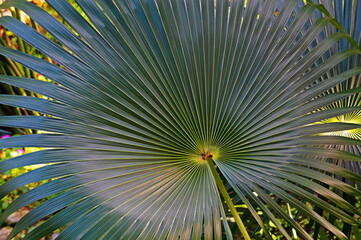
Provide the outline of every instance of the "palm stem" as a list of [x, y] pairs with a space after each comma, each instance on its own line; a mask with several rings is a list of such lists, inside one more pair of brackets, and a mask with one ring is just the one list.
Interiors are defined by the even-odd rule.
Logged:
[[211, 155], [206, 158], [208, 164], [210, 168], [219, 190], [226, 202], [235, 220], [235, 221], [239, 228], [245, 240], [250, 240], [250, 238], [242, 221], [225, 187], [221, 180], [213, 163]]

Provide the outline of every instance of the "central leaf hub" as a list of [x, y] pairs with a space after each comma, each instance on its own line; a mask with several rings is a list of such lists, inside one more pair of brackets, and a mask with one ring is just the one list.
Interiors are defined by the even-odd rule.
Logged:
[[213, 154], [211, 153], [205, 153], [201, 155], [202, 159], [202, 160], [206, 161], [208, 157], [209, 157], [213, 158]]

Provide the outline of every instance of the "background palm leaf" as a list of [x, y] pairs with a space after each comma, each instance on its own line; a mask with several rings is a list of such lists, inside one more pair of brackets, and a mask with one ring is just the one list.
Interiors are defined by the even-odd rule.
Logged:
[[[333, 1], [324, 1], [325, 6], [329, 11], [345, 29], [349, 35], [353, 37], [359, 46], [361, 46], [361, 23], [359, 20], [361, 12], [361, 2], [356, 0], [345, 2], [337, 0]], [[359, 54], [354, 56], [351, 56], [338, 64], [327, 75], [336, 75], [353, 68], [361, 67]], [[349, 78], [345, 81], [332, 88], [328, 93], [333, 92], [338, 92], [350, 89], [358, 88], [360, 85], [360, 79], [361, 75], [357, 74]], [[360, 107], [360, 94], [355, 94], [339, 101], [329, 106], [328, 108], [353, 107]], [[334, 122], [355, 123], [359, 123], [360, 110], [357, 111], [325, 120], [322, 122], [327, 123]], [[328, 161], [348, 169], [356, 173], [360, 174], [361, 167], [360, 162], [349, 161], [342, 159], [326, 159]], [[360, 139], [360, 129], [353, 129], [344, 131], [327, 133], [325, 135], [343, 136], [353, 138]], [[344, 150], [360, 156], [360, 145], [354, 145], [350, 146], [346, 145], [337, 146], [331, 145], [327, 148], [334, 148]], [[340, 41], [338, 44], [332, 47], [331, 52], [334, 54], [350, 47], [349, 41]], [[354, 204], [358, 200], [353, 196], [343, 193], [342, 195], [349, 203]], [[342, 228], [343, 231], [349, 238], [351, 233], [351, 226], [345, 223]], [[339, 179], [353, 186], [358, 183], [339, 176], [334, 176]], [[332, 27], [328, 27], [326, 33], [328, 35], [333, 34], [336, 30]], [[336, 219], [330, 217], [331, 223]], [[358, 231], [354, 228], [355, 235]], [[360, 184], [357, 185], [358, 189], [360, 188]], [[315, 231], [316, 236], [318, 231]], [[316, 229], [318, 229], [316, 222]]]
[[[335, 17], [344, 27], [347, 32], [356, 40], [358, 45], [361, 46], [361, 22], [357, 20], [360, 18], [361, 10], [361, 1], [350, 1], [344, 4], [340, 1], [334, 0], [336, 1], [325, 1], [325, 5]], [[356, 68], [361, 66], [360, 59], [360, 55], [354, 55], [344, 60], [334, 67], [330, 73], [331, 74], [336, 75], [348, 70]], [[345, 81], [332, 88], [329, 92], [339, 92], [345, 90], [352, 89], [360, 87], [360, 79], [361, 75], [357, 74], [349, 78]], [[355, 94], [332, 104], [329, 108], [352, 107], [358, 107], [361, 105], [360, 100], [360, 94]], [[360, 110], [323, 121], [324, 122], [335, 122], [356, 123], [360, 123]], [[359, 162], [337, 161], [338, 164], [359, 174], [361, 166]], [[332, 135], [340, 135], [358, 139], [360, 139], [360, 128], [352, 130], [332, 133]], [[332, 51], [334, 54], [350, 47], [349, 43], [346, 41], [340, 41], [337, 45], [333, 46]], [[360, 150], [360, 146], [356, 145], [357, 146], [339, 146], [343, 149], [349, 152], [359, 155], [361, 154]], [[331, 34], [335, 32], [334, 28], [331, 27], [327, 29], [327, 33]]]
[[[0, 75], [6, 75], [39, 79], [45, 80], [42, 76], [38, 76], [36, 73], [5, 57], [1, 56], [0, 67]], [[21, 39], [5, 29], [4, 27], [0, 26], [0, 45], [19, 50], [27, 53], [31, 55], [38, 55], [40, 54], [33, 50], [36, 48], [32, 48]], [[3, 94], [8, 94], [28, 96], [32, 96], [41, 97], [41, 96], [23, 89], [14, 87], [8, 84], [0, 83], [0, 92]], [[13, 115], [39, 115], [38, 113], [15, 107], [6, 106], [2, 106], [0, 110], [0, 116]], [[7, 11], [0, 11], [1, 16], [6, 15], [11, 15], [15, 18], [25, 21], [24, 16], [18, 9], [7, 9]], [[17, 134], [22, 134], [24, 133], [29, 134], [33, 133], [31, 129], [0, 129], [1, 136], [2, 135], [14, 133]], [[30, 20], [28, 24], [36, 30], [37, 26], [34, 22]]]
[[[0, 23], [61, 65], [60, 67], [32, 56], [6, 48], [0, 47], [1, 54], [53, 80], [54, 84], [31, 79], [6, 76], [0, 77], [0, 81], [49, 97], [49, 100], [22, 96], [0, 95], [1, 104], [33, 110], [48, 115], [30, 117], [10, 116], [0, 117], [0, 125], [12, 127], [45, 130], [47, 134], [27, 135], [0, 140], [0, 148], [34, 146], [48, 149], [1, 162], [0, 167], [2, 171], [26, 165], [50, 164], [10, 180], [1, 186], [0, 193], [2, 197], [18, 187], [44, 179], [54, 179], [17, 198], [1, 217], [3, 222], [9, 214], [23, 206], [47, 196], [56, 195], [26, 215], [15, 227], [9, 238], [44, 217], [56, 213], [51, 218], [28, 234], [26, 239], [37, 239], [63, 226], [59, 239], [157, 239], [222, 238], [222, 231], [229, 240], [232, 236], [215, 179], [204, 156], [211, 154], [219, 172], [256, 220], [270, 239], [270, 233], [257, 212], [262, 211], [288, 240], [293, 227], [303, 239], [311, 239], [310, 234], [281, 207], [280, 199], [324, 227], [341, 239], [346, 239], [346, 235], [311, 206], [316, 206], [343, 222], [359, 226], [359, 222], [347, 213], [359, 215], [359, 211], [338, 194], [329, 189], [325, 184], [353, 196], [360, 196], [360, 190], [328, 175], [337, 175], [359, 183], [360, 175], [324, 160], [330, 158], [360, 161], [361, 157], [338, 149], [325, 149], [323, 145], [360, 145], [360, 140], [336, 136], [323, 136], [314, 134], [348, 130], [361, 126], [356, 124], [330, 123], [321, 125], [313, 123], [358, 110], [358, 106], [329, 109], [322, 108], [361, 91], [357, 88], [323, 96], [319, 96], [346, 79], [361, 73], [360, 67], [334, 75], [324, 77], [328, 71], [345, 59], [360, 53], [358, 48], [343, 50], [331, 55], [330, 48], [345, 38], [351, 41], [347, 34], [338, 32], [324, 36], [326, 27], [337, 23], [328, 16], [319, 17], [321, 6], [296, 0], [284, 1], [249, 1], [246, 6], [243, 0], [196, 1], [192, 0], [176, 1], [160, 0], [92, 1], [80, 0], [76, 1], [89, 18], [90, 23], [66, 1], [47, 0], [70, 26], [71, 30], [41, 9], [26, 1], [9, 0], [2, 7], [14, 6], [25, 12], [62, 44], [67, 50], [13, 18], [2, 17]], [[285, 219], [290, 227], [280, 224], [279, 218]], [[324, 81], [314, 84], [322, 76]]]

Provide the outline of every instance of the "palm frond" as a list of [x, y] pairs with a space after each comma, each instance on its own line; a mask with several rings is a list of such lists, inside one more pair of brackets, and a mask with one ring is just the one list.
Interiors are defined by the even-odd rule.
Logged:
[[[331, 123], [322, 125], [313, 123], [359, 110], [359, 106], [343, 106], [331, 109], [325, 107], [360, 92], [359, 88], [322, 95], [334, 86], [361, 73], [361, 68], [356, 68], [326, 77], [327, 73], [345, 59], [360, 55], [360, 48], [344, 49], [334, 54], [329, 49], [343, 41], [350, 41], [349, 35], [343, 32], [336, 32], [325, 35], [325, 31], [338, 23], [327, 15], [320, 16], [321, 5], [295, 0], [284, 1], [240, 0], [194, 1], [152, 0], [76, 1], [88, 17], [89, 22], [65, 0], [47, 0], [72, 29], [70, 29], [41, 9], [30, 3], [20, 0], [7, 0], [1, 7], [13, 6], [25, 12], [66, 48], [60, 46], [14, 18], [2, 16], [0, 23], [62, 66], [57, 66], [38, 58], [0, 46], [0, 54], [54, 81], [54, 84], [26, 78], [1, 76], [0, 81], [50, 97], [45, 99], [22, 96], [0, 95], [1, 104], [33, 110], [48, 115], [31, 117], [8, 116], [0, 118], [0, 125], [48, 131], [44, 134], [18, 136], [0, 140], [0, 148], [31, 146], [48, 149], [0, 162], [1, 171], [31, 164], [49, 164], [8, 181], [0, 187], [2, 197], [20, 186], [44, 179], [54, 179], [31, 190], [15, 200], [0, 218], [1, 223], [14, 211], [40, 198], [56, 195], [30, 212], [17, 224], [8, 238], [12, 238], [20, 231], [49, 215], [53, 216], [28, 234], [25, 239], [37, 239], [59, 228], [64, 228], [58, 239], [210, 239], [233, 238], [222, 202], [227, 198], [219, 194], [212, 161], [206, 161], [204, 156], [212, 156], [217, 169], [270, 238], [269, 230], [257, 212], [262, 211], [288, 240], [293, 227], [303, 239], [312, 239], [311, 235], [276, 201], [277, 197], [327, 229], [341, 239], [346, 239], [345, 234], [309, 205], [318, 207], [346, 223], [357, 225], [361, 224], [346, 212], [360, 215], [359, 210], [323, 184], [353, 196], [360, 196], [360, 190], [330, 176], [336, 174], [360, 183], [361, 176], [324, 160], [328, 158], [346, 159], [358, 162], [360, 157], [340, 150], [324, 149], [324, 145], [360, 145], [360, 140], [338, 136], [323, 136], [318, 133], [351, 129], [360, 126], [355, 124]], [[281, 218], [286, 220], [290, 228], [277, 221]], [[245, 224], [248, 232], [253, 231]]]

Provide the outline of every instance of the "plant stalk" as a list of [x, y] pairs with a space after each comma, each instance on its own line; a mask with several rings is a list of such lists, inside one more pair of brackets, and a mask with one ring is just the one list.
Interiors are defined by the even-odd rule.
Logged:
[[242, 221], [230, 197], [219, 175], [218, 174], [216, 169], [212, 160], [212, 156], [208, 156], [206, 159], [209, 166], [211, 170], [213, 176], [216, 182], [218, 188], [221, 194], [225, 200], [235, 220], [235, 221], [245, 240], [250, 240], [250, 238]]

